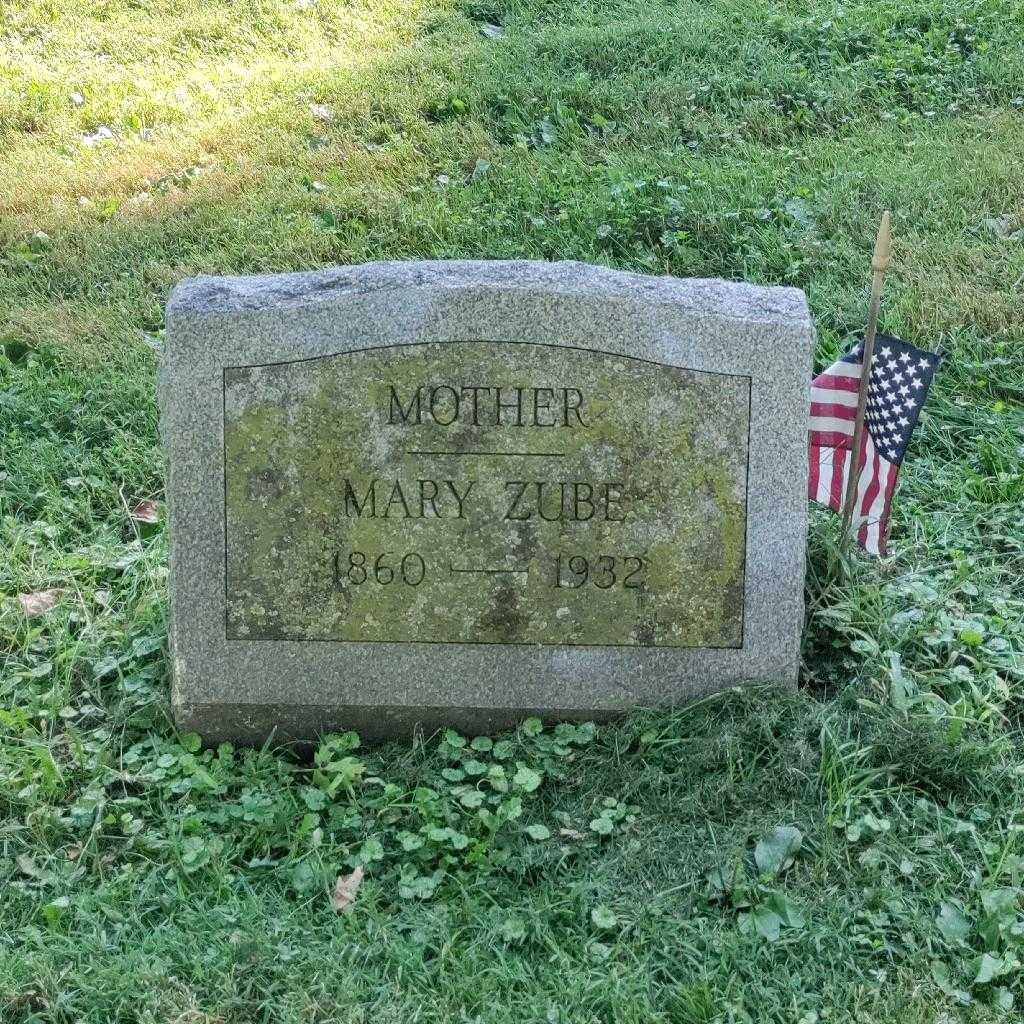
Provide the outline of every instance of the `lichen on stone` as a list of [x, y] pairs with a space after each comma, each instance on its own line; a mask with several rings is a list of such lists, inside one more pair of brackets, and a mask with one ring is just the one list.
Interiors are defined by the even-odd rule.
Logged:
[[749, 379], [684, 369], [611, 354], [557, 346], [471, 341], [376, 348], [301, 361], [225, 371], [225, 521], [227, 536], [228, 637], [318, 640], [731, 647], [742, 644], [749, 408]]

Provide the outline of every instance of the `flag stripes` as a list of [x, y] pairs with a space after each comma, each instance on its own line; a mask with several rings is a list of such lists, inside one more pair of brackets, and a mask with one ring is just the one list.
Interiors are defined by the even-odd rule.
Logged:
[[[867, 414], [858, 461], [860, 469], [852, 524], [859, 544], [871, 554], [885, 554], [892, 499], [902, 458], [926, 397], [939, 357], [886, 335], [878, 335], [879, 353], [872, 365], [867, 398]], [[854, 429], [862, 369], [860, 345], [813, 380], [811, 389], [809, 498], [837, 512], [842, 512], [850, 470]]]

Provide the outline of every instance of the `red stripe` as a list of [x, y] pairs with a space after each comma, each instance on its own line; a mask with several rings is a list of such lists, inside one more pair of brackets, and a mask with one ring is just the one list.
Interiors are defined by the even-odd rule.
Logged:
[[817, 495], [817, 489], [820, 476], [820, 457], [821, 449], [819, 445], [811, 443], [809, 449], [809, 472], [808, 497], [813, 500]]
[[820, 388], [830, 390], [839, 390], [853, 392], [858, 392], [860, 389], [860, 377], [849, 377], [831, 376], [826, 372], [813, 380], [812, 387]]
[[872, 464], [872, 472], [870, 482], [866, 490], [862, 504], [862, 515], [867, 515], [879, 492], [880, 488], [880, 458], [876, 450], [873, 457]]
[[854, 508], [853, 517], [855, 524], [860, 514], [861, 508], [857, 500], [860, 494], [860, 489], [867, 460], [868, 454], [867, 438], [865, 433], [861, 440], [862, 446], [859, 454], [858, 463], [857, 479], [855, 487]]
[[830, 416], [847, 420], [854, 421], [856, 417], [856, 409], [844, 405], [819, 402], [811, 402], [811, 416]]
[[886, 490], [879, 534], [879, 548], [882, 555], [887, 554], [887, 544], [891, 513], [891, 505], [898, 474], [898, 467], [894, 464], [890, 464], [888, 476], [886, 483]]
[[847, 450], [851, 447], [852, 441], [851, 436], [835, 431], [826, 431], [812, 430], [810, 433], [812, 443], [825, 447]]
[[847, 449], [837, 446], [833, 464], [834, 470], [830, 486], [829, 506], [838, 512], [842, 510], [844, 495], [844, 475], [843, 471], [847, 461]]
[[[876, 450], [872, 460], [872, 470], [869, 484], [865, 490], [859, 513], [861, 517], [866, 517], [880, 489], [879, 483], [880, 459]], [[858, 540], [862, 547], [867, 544], [867, 522], [858, 530]], [[865, 444], [864, 461], [868, 458]]]

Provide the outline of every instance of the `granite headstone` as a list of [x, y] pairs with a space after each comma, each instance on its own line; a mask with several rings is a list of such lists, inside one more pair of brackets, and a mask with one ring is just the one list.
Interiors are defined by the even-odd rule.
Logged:
[[384, 263], [281, 276], [191, 279], [177, 286], [169, 303], [161, 398], [171, 517], [173, 697], [179, 723], [211, 739], [292, 741], [345, 727], [378, 737], [447, 724], [477, 732], [505, 726], [528, 714], [565, 719], [604, 717], [632, 706], [671, 705], [747, 680], [795, 683], [803, 608], [808, 394], [814, 335], [804, 295], [795, 289], [635, 275], [574, 263], [452, 261]]

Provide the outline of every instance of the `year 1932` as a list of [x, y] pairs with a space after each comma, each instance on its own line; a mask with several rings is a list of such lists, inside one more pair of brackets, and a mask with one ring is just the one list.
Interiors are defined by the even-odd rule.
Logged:
[[626, 589], [642, 589], [646, 583], [646, 561], [638, 556], [599, 555], [589, 558], [583, 555], [558, 552], [555, 561], [554, 587], [566, 589], [578, 589], [590, 583], [599, 589], [608, 590], [618, 585]]

